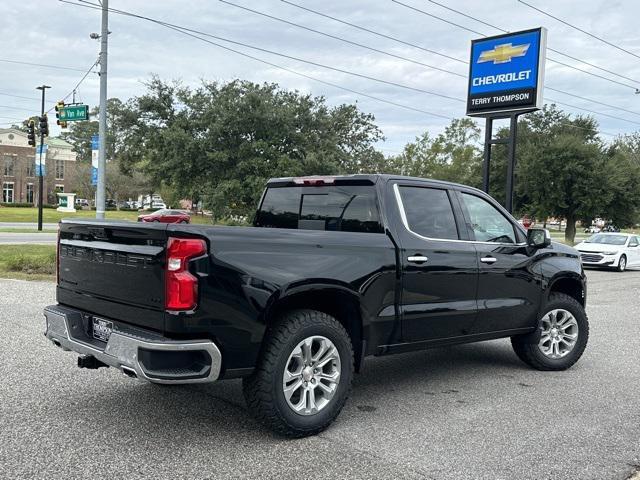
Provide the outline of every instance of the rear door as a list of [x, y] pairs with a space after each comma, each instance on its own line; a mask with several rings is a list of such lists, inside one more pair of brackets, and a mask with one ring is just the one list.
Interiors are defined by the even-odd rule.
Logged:
[[155, 223], [64, 222], [60, 226], [59, 279], [57, 292], [58, 302], [96, 315], [158, 330], [164, 329], [164, 260], [167, 237], [165, 224]]
[[421, 182], [400, 181], [391, 186], [400, 213], [401, 223], [396, 230], [400, 246], [400, 259], [402, 275], [400, 310], [402, 317], [402, 340], [409, 342], [429, 341], [468, 334], [474, 323], [477, 311], [476, 296], [478, 269], [476, 253], [473, 243], [466, 241], [466, 231], [460, 217], [456, 198], [451, 191], [436, 184], [432, 185]]
[[472, 333], [484, 333], [530, 327], [535, 321], [542, 292], [539, 278], [535, 275], [532, 265], [535, 258], [527, 254], [526, 239], [514, 220], [493, 201], [476, 192], [461, 190], [458, 194], [469, 237], [474, 240], [474, 244], [477, 251], [479, 270], [478, 293], [478, 317]]

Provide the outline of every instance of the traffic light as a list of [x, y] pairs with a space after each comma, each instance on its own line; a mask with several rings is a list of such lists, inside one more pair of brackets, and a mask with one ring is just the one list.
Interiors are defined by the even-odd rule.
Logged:
[[55, 107], [57, 122], [58, 125], [62, 128], [67, 128], [67, 122], [63, 120], [62, 121], [60, 120], [62, 109], [63, 109], [65, 105], [64, 101], [60, 100], [62, 101], [58, 101]]
[[49, 135], [48, 118], [46, 114], [45, 114], [40, 117], [39, 118], [39, 131], [41, 136], [45, 136], [45, 137]]
[[27, 126], [27, 130], [28, 144], [35, 147], [36, 146], [35, 127], [35, 123], [34, 119], [30, 119], [28, 122]]

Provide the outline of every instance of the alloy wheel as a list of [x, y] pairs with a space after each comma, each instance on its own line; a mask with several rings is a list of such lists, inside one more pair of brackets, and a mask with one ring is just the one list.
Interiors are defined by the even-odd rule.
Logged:
[[293, 350], [288, 358], [283, 375], [283, 393], [289, 407], [299, 415], [313, 415], [324, 409], [331, 401], [337, 390], [340, 381], [341, 371], [341, 360], [338, 350], [331, 340], [323, 336], [310, 336], [299, 343]]
[[569, 311], [562, 309], [554, 309], [543, 316], [540, 327], [542, 332], [538, 346], [541, 352], [549, 358], [556, 359], [562, 358], [571, 352], [576, 344], [579, 332], [578, 324], [575, 318]]

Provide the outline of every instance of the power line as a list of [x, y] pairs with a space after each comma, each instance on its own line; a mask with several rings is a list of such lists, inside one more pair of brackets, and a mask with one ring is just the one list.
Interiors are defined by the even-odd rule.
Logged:
[[[412, 6], [404, 3], [398, 0], [390, 0], [393, 2], [404, 7], [441, 21], [481, 36], [486, 37], [488, 36], [483, 33], [464, 26]], [[586, 74], [622, 86], [633, 89], [635, 91], [637, 88], [635, 86], [612, 79], [577, 67], [560, 61], [547, 56], [547, 60], [549, 61]]]
[[559, 18], [536, 7], [522, 0], [517, 0], [522, 4], [527, 6], [532, 9], [537, 11], [542, 14], [566, 25], [591, 37], [601, 42], [628, 54], [640, 59], [640, 55], [639, 55], [621, 47], [603, 38], [589, 32], [566, 21]]
[[458, 62], [466, 64], [466, 61], [419, 45], [388, 35], [370, 29], [365, 27], [348, 22], [326, 14], [291, 2], [287, 0], [280, 0], [284, 3], [297, 8], [335, 21], [352, 27], [378, 36], [387, 39], [397, 42], [401, 44], [413, 47], [432, 54]]
[[[95, 66], [97, 65], [99, 60], [96, 60], [89, 68], [84, 74], [80, 80], [76, 85], [67, 95], [62, 98], [62, 102], [68, 99], [73, 93], [84, 81], [92, 71]], [[47, 112], [48, 113], [52, 111], [55, 107], [56, 106], [52, 106]]]
[[[335, 21], [344, 24], [363, 30], [376, 35], [380, 35], [387, 38], [407, 44], [407, 43], [394, 37], [387, 36], [370, 29], [366, 29], [357, 25], [352, 24], [341, 19], [304, 7], [298, 5], [287, 0], [280, 0], [284, 3], [299, 8], [303, 10]], [[570, 96], [602, 105], [637, 115], [640, 115], [640, 113], [631, 111], [620, 107], [618, 107], [595, 100], [590, 99], [564, 91], [556, 89], [552, 87], [546, 86], [547, 89]], [[443, 5], [443, 7], [467, 17], [475, 19], [475, 18]], [[446, 57], [468, 65], [467, 61], [448, 56]], [[496, 29], [507, 32], [499, 27], [489, 24], [478, 19], [477, 20]], [[433, 2], [433, 0], [428, 0], [438, 5], [442, 5], [437, 2]], [[475, 32], [483, 36], [487, 36], [479, 32]], [[434, 51], [429, 51], [433, 53], [439, 53]], [[466, 28], [461, 26], [460, 26], [460, 28]], [[230, 3], [225, 1], [224, 3]], [[412, 44], [407, 45], [414, 46]]]
[[[231, 43], [237, 44], [287, 58], [290, 58], [302, 62], [331, 69], [335, 68], [326, 66], [309, 61], [272, 51], [215, 36], [207, 33], [184, 27], [130, 12], [111, 8], [108, 10], [113, 13], [140, 19], [154, 23], [221, 48], [257, 61], [324, 84], [383, 102], [438, 117], [451, 120], [454, 118], [431, 112], [417, 109], [376, 97], [316, 78], [279, 65], [217, 43], [187, 32], [194, 32], [205, 36], [214, 38]], [[100, 7], [85, 0], [78, 0], [87, 5], [82, 5], [66, 0], [58, 0], [64, 3], [96, 9], [100, 9]], [[565, 105], [592, 113], [599, 113], [566, 104]], [[588, 129], [570, 124], [565, 124], [573, 128]], [[464, 100], [452, 97], [448, 98], [464, 103]], [[615, 136], [616, 135], [606, 132], [599, 132], [605, 135]], [[632, 123], [637, 123], [632, 121], [622, 119], [619, 117], [613, 117]], [[373, 80], [385, 82], [387, 81], [377, 79]], [[357, 76], [362, 75], [348, 72]], [[365, 78], [374, 78], [365, 76]]]
[[[547, 46], [548, 50], [584, 64], [624, 79], [640, 84], [640, 82], [636, 80], [594, 64], [561, 51], [552, 48]], [[433, 0], [428, 0], [428, 1], [445, 9], [463, 16], [502, 32], [505, 33], [511, 33], [511, 32], [495, 25], [489, 23], [471, 15], [465, 13]]]
[[34, 110], [33, 109], [29, 109], [18, 107], [11, 106], [5, 105], [0, 105], [0, 108], [4, 108], [13, 110], [28, 111], [30, 112]]
[[587, 109], [573, 105], [558, 101], [553, 99], [547, 98], [546, 100], [554, 103], [572, 108], [574, 108], [585, 111], [589, 113], [605, 116], [614, 119], [619, 120], [638, 125], [640, 125], [640, 122], [633, 121], [616, 116], [600, 112]]
[[57, 65], [53, 65], [36, 63], [20, 61], [5, 59], [0, 58], [0, 62], [33, 66], [56, 69], [73, 71], [84, 72], [84, 70], [76, 68]]
[[14, 98], [30, 100], [36, 101], [39, 100], [38, 98], [34, 97], [30, 97], [17, 95], [6, 93], [0, 92], [0, 95], [5, 96], [13, 97]]
[[[182, 30], [178, 27], [167, 24], [161, 21], [131, 13], [112, 9], [108, 9], [114, 13], [138, 18], [155, 23], [183, 34], [189, 36], [231, 52], [259, 62], [320, 83], [364, 97], [401, 108], [436, 117], [452, 120], [453, 118], [444, 115], [395, 102], [346, 87], [314, 77], [263, 59], [200, 37]], [[85, 1], [88, 5], [82, 5], [65, 0], [58, 0], [64, 3], [91, 8], [89, 5], [95, 5]], [[95, 6], [92, 8], [100, 8]]]
[[255, 10], [224, 0], [218, 0], [221, 2], [234, 7], [277, 21], [318, 34], [349, 44], [405, 61], [457, 76], [463, 78], [467, 76], [450, 70], [445, 69], [389, 52], [372, 47], [337, 36], [308, 27], [262, 12]]
[[[459, 98], [407, 85], [362, 74], [301, 58], [267, 49], [249, 44], [229, 39], [204, 32], [163, 21], [121, 10], [110, 8], [109, 11], [118, 14], [134, 17], [155, 23], [168, 27], [173, 27], [180, 30], [193, 33], [236, 45], [242, 46], [248, 48], [281, 57], [334, 71], [345, 74], [408, 90], [444, 98], [458, 102], [465, 103], [465, 101]], [[69, 3], [73, 5], [79, 5], [67, 0], [58, 0], [64, 3]], [[87, 6], [92, 5], [96, 8], [95, 4], [81, 0]]]

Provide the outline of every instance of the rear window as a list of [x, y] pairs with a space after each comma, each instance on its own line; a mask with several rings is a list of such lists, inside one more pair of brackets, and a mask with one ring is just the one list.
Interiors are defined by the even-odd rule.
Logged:
[[380, 222], [374, 186], [330, 186], [312, 187], [276, 187], [268, 188], [255, 222], [255, 226], [263, 227], [313, 230], [341, 231], [371, 233], [382, 233], [383, 229]]

